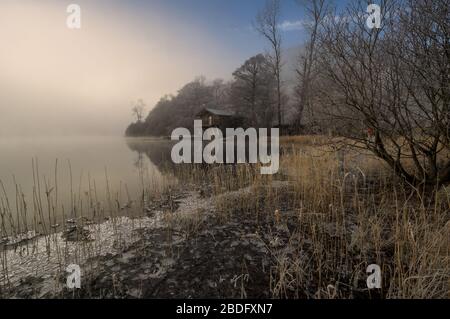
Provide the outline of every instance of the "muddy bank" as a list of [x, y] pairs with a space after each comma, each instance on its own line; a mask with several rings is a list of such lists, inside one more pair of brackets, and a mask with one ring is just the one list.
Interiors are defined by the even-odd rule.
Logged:
[[[47, 266], [20, 274], [18, 270], [26, 263], [22, 260], [20, 265], [9, 265], [14, 269], [14, 284], [10, 284], [8, 289], [3, 288], [3, 297], [35, 298], [272, 298], [275, 293], [296, 298], [316, 298], [318, 277], [307, 276], [301, 288], [289, 285], [290, 266], [307, 262], [315, 252], [310, 240], [297, 231], [298, 210], [288, 204], [276, 211], [263, 214], [257, 218], [238, 207], [237, 202], [243, 196], [252, 196], [252, 188], [243, 189], [210, 197], [210, 190], [204, 187], [177, 197], [175, 210], [150, 210], [147, 217], [123, 222], [126, 226], [108, 240], [99, 236], [96, 247], [101, 247], [101, 252], [70, 260], [80, 265], [82, 273], [81, 289], [67, 289], [65, 267], [50, 267], [49, 256], [42, 251], [39, 256]], [[340, 287], [353, 297], [366, 297], [368, 292], [357, 288], [365, 285], [363, 278], [354, 282], [354, 287]], [[282, 196], [290, 196], [289, 183], [273, 181], [271, 188]], [[216, 206], [220, 201], [226, 201], [232, 208], [225, 214], [218, 214]], [[337, 234], [332, 225], [325, 225], [331, 239]], [[286, 278], [280, 278], [280, 270], [286, 267]], [[68, 243], [69, 247], [80, 247], [73, 243]], [[91, 227], [108, 227], [104, 224]], [[129, 222], [133, 222], [137, 227], [131, 227]], [[353, 225], [348, 225], [349, 233]], [[330, 289], [337, 289], [332, 284]]]
[[[132, 220], [124, 218], [114, 222], [110, 221], [97, 225], [91, 225], [86, 228], [91, 237], [89, 241], [79, 241], [67, 240], [67, 232], [55, 234], [14, 250], [7, 250], [3, 252], [7, 264], [2, 273], [2, 297], [33, 298], [168, 298], [269, 297], [268, 288], [270, 273], [270, 260], [265, 243], [260, 237], [256, 223], [251, 218], [243, 220], [241, 216], [233, 216], [227, 221], [219, 220], [214, 211], [214, 198], [208, 196], [209, 189], [203, 187], [197, 191], [189, 192], [177, 197], [174, 212], [161, 210], [161, 205], [156, 205], [148, 210], [148, 216]], [[69, 290], [66, 286], [65, 264], [78, 263], [82, 269], [81, 289]], [[61, 254], [65, 254], [66, 258], [62, 261]], [[231, 193], [226, 196], [235, 196]]]
[[[141, 234], [143, 238], [121, 254], [96, 260], [95, 275], [91, 277], [87, 287], [76, 292], [77, 297], [88, 298], [97, 297], [120, 298], [270, 298], [268, 287], [270, 279], [270, 259], [265, 244], [259, 237], [250, 221], [243, 222], [236, 219], [220, 226], [211, 214], [202, 224], [194, 236], [187, 237], [186, 232], [180, 229], [169, 230], [163, 229], [149, 231], [144, 229]], [[71, 292], [66, 290], [66, 296], [70, 296]]]

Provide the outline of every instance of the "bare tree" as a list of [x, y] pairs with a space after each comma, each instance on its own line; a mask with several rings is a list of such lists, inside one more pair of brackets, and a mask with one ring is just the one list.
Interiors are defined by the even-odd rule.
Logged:
[[367, 8], [362, 2], [356, 1], [347, 7], [345, 15], [334, 15], [332, 19], [328, 19], [323, 31], [320, 35], [320, 64], [322, 67], [321, 80], [326, 88], [320, 92], [327, 106], [327, 111], [333, 123], [339, 123], [338, 132], [353, 142], [352, 146], [367, 148], [384, 161], [400, 176], [411, 185], [426, 188], [448, 185], [450, 181], [449, 105], [450, 101], [450, 83], [449, 79], [450, 61], [450, 14], [447, 0], [430, 1], [426, 0], [382, 0], [381, 5], [381, 28], [368, 29], [363, 14]]
[[271, 56], [271, 62], [276, 83], [277, 91], [277, 105], [278, 125], [283, 125], [282, 112], [282, 84], [281, 80], [282, 58], [281, 46], [282, 40], [280, 29], [280, 0], [267, 0], [265, 7], [257, 14], [255, 26], [257, 31], [270, 43], [272, 51]]
[[273, 100], [275, 88], [275, 82], [273, 81], [272, 70], [267, 58], [264, 55], [260, 54], [249, 59], [240, 67], [236, 70], [233, 74], [235, 80], [232, 86], [232, 97], [237, 109], [242, 113], [248, 115], [252, 125], [256, 127], [270, 125], [273, 115]]
[[329, 16], [330, 4], [330, 0], [297, 0], [298, 4], [306, 10], [306, 20], [304, 25], [309, 34], [309, 39], [305, 46], [304, 52], [299, 56], [299, 66], [296, 70], [298, 80], [298, 84], [296, 88], [297, 108], [297, 114], [296, 123], [299, 127], [302, 125], [305, 109], [307, 109], [312, 112], [310, 99], [314, 78], [314, 69], [317, 68], [317, 56], [318, 34], [322, 27], [327, 16]]
[[143, 100], [141, 99], [140, 99], [136, 101], [138, 102], [133, 103], [134, 105], [132, 109], [132, 113], [133, 115], [136, 119], [138, 123], [142, 122], [145, 110], [145, 104]]

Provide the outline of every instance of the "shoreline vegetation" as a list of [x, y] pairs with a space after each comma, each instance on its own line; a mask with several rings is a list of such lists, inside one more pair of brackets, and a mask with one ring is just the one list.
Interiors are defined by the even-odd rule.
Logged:
[[[55, 218], [59, 205], [53, 183], [40, 181], [36, 171], [36, 195], [33, 199], [35, 215], [33, 227], [24, 222], [32, 209], [19, 201], [20, 196], [14, 199], [1, 198], [2, 231], [0, 281], [0, 297], [39, 298], [343, 298], [448, 298], [450, 274], [450, 190], [444, 187], [430, 195], [407, 186], [381, 161], [371, 155], [336, 147], [323, 136], [281, 137], [280, 173], [273, 176], [260, 176], [258, 165], [178, 165], [160, 169], [164, 174], [165, 182], [157, 187], [142, 173], [142, 194], [122, 193], [106, 195], [106, 202], [95, 201], [94, 188], [83, 194], [82, 189], [74, 191], [74, 207], [68, 209], [62, 224], [53, 231], [43, 232], [55, 225]], [[65, 268], [73, 262], [81, 266], [81, 289], [67, 289]], [[380, 265], [382, 274], [382, 289], [368, 290], [366, 267], [371, 264]], [[9, 222], [18, 235], [36, 230], [35, 235], [16, 242], [4, 235]], [[77, 214], [69, 219], [70, 211]]]

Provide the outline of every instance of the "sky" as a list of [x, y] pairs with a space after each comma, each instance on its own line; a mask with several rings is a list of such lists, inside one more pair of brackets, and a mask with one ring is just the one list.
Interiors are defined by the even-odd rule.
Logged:
[[[163, 95], [176, 93], [183, 85], [202, 74], [208, 79], [222, 78], [230, 80], [232, 72], [251, 56], [267, 50], [267, 43], [252, 29], [252, 23], [259, 9], [264, 6], [264, 0], [71, 0], [0, 0], [0, 136], [91, 135], [122, 135], [126, 127], [132, 120], [131, 109], [133, 100], [144, 99], [148, 112]], [[304, 38], [302, 27], [303, 11], [294, 0], [282, 0], [282, 28], [285, 48], [298, 46]], [[73, 2], [81, 7], [81, 29], [69, 29], [66, 24], [68, 14], [65, 9]]]

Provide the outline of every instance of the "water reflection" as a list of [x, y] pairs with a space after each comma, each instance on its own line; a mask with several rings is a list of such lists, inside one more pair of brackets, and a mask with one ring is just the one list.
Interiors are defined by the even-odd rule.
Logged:
[[119, 214], [126, 214], [127, 210], [122, 208], [132, 201], [140, 201], [144, 188], [150, 191], [163, 185], [166, 178], [162, 172], [164, 157], [160, 157], [170, 149], [169, 141], [160, 141], [152, 144], [147, 140], [127, 140], [121, 137], [54, 137], [52, 138], [16, 138], [0, 139], [0, 236], [12, 232], [19, 233], [35, 229], [39, 232], [46, 232], [56, 225], [61, 225], [64, 220], [75, 218], [99, 219], [110, 214], [113, 209]]
[[126, 140], [129, 149], [137, 153], [137, 157], [135, 159], [134, 167], [140, 168], [144, 165], [145, 161], [144, 154], [152, 165], [156, 167], [160, 173], [174, 174], [176, 166], [171, 159], [171, 152], [174, 142], [168, 140], [160, 139], [138, 138], [130, 138]]
[[[179, 142], [164, 139], [136, 138], [131, 138], [126, 140], [128, 147], [133, 151], [137, 153], [137, 157], [135, 161], [135, 165], [138, 169], [144, 161], [143, 155], [145, 154], [150, 162], [163, 174], [176, 174], [178, 168], [185, 164], [179, 165], [174, 163], [171, 158], [172, 147]], [[260, 149], [259, 140], [258, 140], [251, 144], [246, 144], [241, 150], [233, 139], [223, 139], [223, 163], [235, 163], [241, 161], [254, 163], [258, 161], [258, 156], [260, 153]], [[270, 141], [266, 141], [268, 149], [265, 150], [265, 154], [270, 155], [278, 155], [279, 151], [273, 154], [272, 153]], [[194, 146], [194, 141], [191, 139], [191, 163], [194, 163], [194, 155], [195, 151]], [[197, 140], [202, 146], [202, 151], [209, 142], [201, 140]], [[194, 165], [198, 168], [204, 167], [205, 168], [210, 166], [206, 163]], [[232, 150], [228, 155], [228, 149]], [[233, 164], [226, 164], [232, 166], [236, 166]]]

